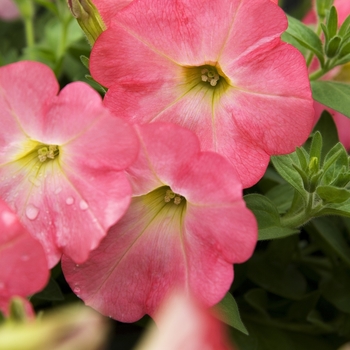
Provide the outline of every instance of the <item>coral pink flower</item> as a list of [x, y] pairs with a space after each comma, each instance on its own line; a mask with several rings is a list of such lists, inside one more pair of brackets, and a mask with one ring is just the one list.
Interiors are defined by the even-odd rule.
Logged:
[[196, 132], [200, 139], [202, 149], [215, 151], [227, 157], [236, 167], [244, 187], [251, 186], [263, 175], [271, 154], [289, 153], [305, 141], [311, 130], [314, 113], [306, 66], [302, 55], [292, 46], [281, 41], [279, 36], [288, 27], [285, 13], [270, 0], [222, 0], [219, 4], [213, 0], [194, 1], [186, 0], [172, 1], [136, 0], [116, 14], [110, 26], [100, 36], [93, 47], [90, 63], [91, 73], [98, 82], [109, 88], [104, 103], [112, 110], [133, 122], [146, 123], [157, 121], [175, 122]]
[[0, 19], [7, 20], [13, 20], [19, 18], [20, 14], [18, 9], [14, 1], [12, 0], [0, 0]]
[[[347, 150], [350, 150], [350, 119], [342, 114], [316, 101], [314, 102], [315, 114], [315, 123], [318, 121], [323, 111], [323, 110], [327, 110], [333, 117], [335, 123], [337, 127], [339, 139]], [[338, 15], [338, 22], [339, 26], [343, 23], [346, 17], [350, 15], [350, 0], [334, 0], [334, 6], [336, 7]], [[305, 17], [303, 22], [307, 24], [317, 24], [317, 18], [315, 6], [316, 6], [314, 1], [313, 7]], [[334, 79], [339, 80], [344, 80], [336, 77], [342, 75], [342, 67], [337, 67], [331, 71], [322, 78], [328, 80]], [[317, 60], [315, 60], [311, 66], [311, 70], [317, 69], [319, 65]], [[350, 81], [342, 81], [349, 83]]]
[[40, 243], [31, 236], [23, 227], [20, 223], [14, 212], [8, 207], [6, 203], [0, 200], [0, 309], [3, 313], [8, 314], [8, 308], [10, 299], [15, 296], [20, 296], [24, 297], [39, 291], [46, 285], [49, 275], [45, 253], [43, 248]]
[[229, 288], [233, 278], [232, 263], [243, 262], [251, 256], [257, 239], [257, 225], [253, 215], [246, 207], [242, 197], [242, 187], [232, 166], [221, 156], [212, 152], [201, 152], [197, 137], [190, 131], [173, 124], [150, 123], [137, 128], [142, 147], [138, 159], [127, 171], [133, 186], [133, 198], [129, 209], [123, 218], [109, 230], [108, 234], [97, 249], [91, 252], [88, 260], [84, 264], [77, 266], [71, 261], [63, 256], [62, 265], [65, 276], [73, 291], [89, 305], [106, 315], [125, 322], [131, 322], [141, 318], [146, 312], [152, 316], [166, 294], [175, 287], [183, 288], [194, 295], [197, 300], [205, 305], [212, 305], [221, 300]]
[[201, 350], [205, 349], [226, 350], [233, 349], [229, 341], [222, 323], [211, 314], [210, 310], [201, 307], [196, 301], [179, 294], [180, 295], [173, 295], [167, 302], [162, 304], [161, 309], [156, 313], [155, 318], [158, 328], [154, 327], [149, 331], [143, 341], [135, 350]]
[[123, 170], [136, 158], [139, 146], [136, 135], [132, 128], [119, 118], [113, 116], [102, 104], [100, 95], [84, 83], [74, 83], [65, 87], [57, 97], [58, 84], [52, 71], [45, 65], [35, 62], [24, 61], [6, 66], [0, 68], [0, 196], [16, 213], [26, 229], [41, 241], [46, 251], [50, 267], [55, 265], [63, 252], [79, 263], [86, 259], [90, 251], [97, 246], [108, 230], [125, 212], [129, 204], [131, 196], [131, 188]]

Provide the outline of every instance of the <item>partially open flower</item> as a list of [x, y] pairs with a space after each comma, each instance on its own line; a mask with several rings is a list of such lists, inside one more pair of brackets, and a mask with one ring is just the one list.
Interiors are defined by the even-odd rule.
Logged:
[[108, 89], [104, 102], [109, 108], [132, 122], [147, 123], [156, 121], [173, 122], [190, 129], [198, 135], [203, 150], [215, 151], [226, 157], [236, 168], [244, 187], [249, 187], [258, 181], [265, 171], [271, 155], [291, 153], [307, 139], [312, 127], [314, 113], [308, 76], [304, 59], [298, 50], [280, 40], [280, 36], [287, 26], [285, 13], [271, 0], [223, 0], [218, 3], [212, 0], [193, 1], [189, 0], [172, 1], [164, 0], [135, 0], [121, 11], [116, 13], [107, 29], [97, 40], [91, 54], [90, 65], [92, 77]]
[[141, 149], [138, 159], [127, 171], [133, 187], [133, 198], [129, 209], [122, 219], [110, 229], [106, 237], [97, 249], [92, 251], [87, 261], [83, 264], [77, 265], [63, 255], [62, 266], [65, 276], [73, 291], [89, 305], [106, 315], [125, 322], [132, 322], [142, 317], [146, 313], [152, 316], [169, 291], [176, 287], [183, 289], [194, 296], [202, 305], [211, 306], [220, 301], [228, 290], [232, 282], [233, 272], [232, 264], [243, 262], [251, 256], [257, 240], [257, 224], [254, 216], [246, 207], [242, 197], [242, 187], [232, 165], [223, 157], [212, 152], [200, 152], [198, 139], [192, 132], [173, 124], [153, 123], [137, 127], [141, 145]]
[[83, 262], [91, 250], [95, 248], [111, 226], [123, 215], [129, 204], [131, 196], [131, 188], [123, 171], [136, 157], [139, 147], [135, 132], [126, 122], [112, 115], [102, 104], [100, 95], [86, 84], [77, 82], [66, 86], [57, 97], [58, 84], [53, 72], [46, 66], [40, 63], [24, 61], [0, 68], [0, 197], [15, 211], [25, 228], [43, 244], [51, 267], [55, 265], [63, 252], [77, 262]]

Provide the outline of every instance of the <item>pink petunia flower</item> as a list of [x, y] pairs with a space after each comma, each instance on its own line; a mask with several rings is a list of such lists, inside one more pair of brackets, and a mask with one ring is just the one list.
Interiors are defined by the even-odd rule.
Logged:
[[0, 0], [0, 19], [5, 20], [12, 20], [16, 19], [20, 17], [20, 14], [18, 9], [14, 1], [12, 0]]
[[77, 82], [66, 86], [57, 97], [59, 87], [53, 72], [46, 66], [40, 63], [24, 61], [6, 66], [0, 68], [0, 196], [15, 211], [25, 228], [44, 245], [50, 267], [54, 266], [63, 252], [77, 262], [84, 262], [91, 250], [97, 246], [108, 230], [125, 212], [129, 204], [131, 196], [131, 187], [123, 171], [136, 158], [139, 146], [135, 132], [126, 122], [112, 115], [102, 104], [100, 95], [86, 84]]
[[[332, 115], [335, 123], [337, 127], [339, 139], [347, 150], [350, 150], [350, 119], [339, 112], [332, 109], [314, 100], [315, 116], [315, 125], [320, 117], [323, 111], [326, 110]], [[336, 7], [338, 15], [338, 24], [339, 26], [345, 21], [346, 17], [350, 15], [350, 1], [346, 0], [334, 0], [334, 6]], [[323, 79], [328, 80], [338, 80], [344, 82], [349, 83], [350, 81], [348, 74], [343, 74], [344, 70], [349, 69], [349, 64], [342, 67], [340, 66], [335, 68], [324, 76]], [[303, 22], [307, 24], [313, 25], [317, 23], [316, 4], [314, 0], [313, 7], [304, 18]], [[315, 58], [310, 68], [311, 71], [316, 70], [319, 66], [318, 62]], [[346, 77], [344, 80], [344, 76]]]
[[155, 318], [158, 328], [154, 326], [150, 329], [141, 343], [134, 350], [201, 350], [205, 349], [220, 350], [229, 350], [234, 348], [229, 341], [223, 325], [209, 310], [204, 308], [195, 300], [188, 298], [181, 294], [177, 294], [170, 297], [161, 307]]
[[[40, 243], [36, 240], [24, 229], [14, 212], [10, 209], [4, 201], [0, 200], [0, 310], [7, 316], [10, 299], [15, 296], [26, 297], [41, 290], [47, 283], [49, 276], [49, 271], [47, 265], [46, 256], [43, 248]], [[26, 301], [24, 301], [27, 311], [30, 317], [31, 311], [30, 304]]]
[[234, 169], [223, 157], [212, 152], [201, 152], [197, 137], [190, 131], [173, 124], [152, 123], [137, 127], [141, 145], [141, 149], [138, 159], [127, 171], [128, 175], [133, 187], [133, 198], [129, 209], [122, 219], [109, 230], [108, 234], [97, 249], [91, 252], [88, 260], [83, 264], [78, 266], [63, 255], [62, 266], [65, 276], [73, 291], [89, 305], [106, 315], [125, 322], [134, 322], [146, 313], [152, 316], [168, 292], [175, 287], [184, 289], [195, 297], [202, 304], [210, 306], [220, 301], [230, 287], [233, 277], [232, 263], [241, 263], [251, 256], [257, 240], [257, 225], [254, 216], [246, 207], [242, 197], [242, 188]]
[[303, 56], [292, 46], [281, 41], [279, 36], [288, 27], [285, 13], [270, 0], [222, 0], [219, 4], [212, 0], [193, 1], [187, 0], [172, 1], [136, 0], [115, 15], [110, 26], [100, 36], [93, 47], [90, 63], [92, 77], [108, 89], [104, 102], [109, 108], [134, 123], [148, 123], [156, 121], [173, 122], [191, 129], [200, 139], [202, 149], [215, 151], [227, 157], [236, 167], [244, 187], [251, 186], [261, 178], [269, 161], [270, 155], [289, 153], [304, 142], [311, 131], [314, 113], [306, 66]]

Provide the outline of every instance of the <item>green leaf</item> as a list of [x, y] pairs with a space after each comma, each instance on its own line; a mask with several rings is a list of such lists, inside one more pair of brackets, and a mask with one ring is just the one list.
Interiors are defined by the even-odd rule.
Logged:
[[293, 303], [290, 307], [288, 311], [288, 319], [293, 320], [300, 321], [304, 321], [309, 313], [314, 309], [320, 297], [320, 293], [318, 290], [304, 296], [299, 300]]
[[231, 293], [227, 293], [223, 299], [213, 308], [217, 313], [216, 317], [225, 323], [247, 335], [249, 334], [241, 319], [237, 304]]
[[276, 207], [267, 197], [257, 194], [249, 194], [244, 197], [247, 206], [254, 214], [257, 220], [258, 224], [259, 231], [258, 235], [259, 235], [258, 239], [263, 240], [279, 238], [285, 237], [299, 232], [298, 230], [285, 227], [281, 226], [280, 217]]
[[333, 118], [329, 112], [325, 110], [321, 115], [321, 116], [319, 120], [314, 128], [314, 131], [318, 131], [321, 133], [322, 137], [322, 145], [321, 160], [323, 161], [324, 158], [327, 153], [331, 150], [333, 146], [339, 142], [338, 132]]
[[350, 117], [350, 85], [342, 83], [330, 81], [311, 81], [312, 93], [315, 100], [349, 117]]
[[80, 58], [81, 61], [84, 66], [88, 69], [89, 69], [89, 58], [83, 55], [81, 55]]
[[350, 313], [350, 273], [348, 269], [344, 269], [337, 267], [333, 272], [331, 276], [323, 281], [320, 286], [323, 296], [338, 309], [343, 312]]
[[350, 191], [347, 190], [343, 188], [339, 188], [332, 186], [327, 185], [325, 186], [318, 186], [316, 190], [317, 194], [321, 197], [321, 199], [328, 203], [340, 203], [344, 202], [350, 198]]
[[291, 206], [293, 199], [295, 191], [295, 189], [287, 183], [279, 185], [278, 185], [274, 187], [265, 194], [266, 197], [271, 200], [280, 214], [282, 214], [286, 212]]
[[289, 155], [278, 156], [274, 156], [270, 158], [274, 166], [280, 175], [299, 192], [302, 197], [306, 203], [308, 195], [304, 187], [304, 184], [301, 176], [293, 166], [293, 164], [300, 166], [297, 155], [295, 154], [287, 154]]
[[287, 33], [292, 36], [303, 46], [314, 53], [319, 60], [323, 67], [324, 59], [321, 39], [317, 35], [315, 32], [298, 20], [292, 17], [287, 16], [288, 20], [288, 24]]
[[[343, 65], [349, 62], [350, 62], [350, 53], [349, 54], [343, 55], [336, 61], [335, 65]], [[346, 49], [347, 50], [349, 49], [350, 52], [350, 44]]]
[[251, 306], [257, 311], [267, 318], [269, 318], [269, 315], [266, 309], [267, 309], [268, 300], [267, 293], [264, 289], [259, 288], [255, 288], [250, 290], [244, 295], [244, 298], [250, 306]]
[[336, 36], [332, 38], [326, 45], [325, 51], [328, 57], [331, 58], [335, 57], [338, 52], [340, 46], [341, 40], [342, 39], [338, 36]]
[[334, 328], [332, 325], [325, 322], [324, 321], [317, 310], [312, 310], [308, 315], [306, 319], [311, 323], [315, 325], [319, 328], [326, 332], [334, 332], [335, 329]]
[[342, 45], [340, 50], [339, 53], [338, 57], [341, 58], [348, 55], [349, 53], [350, 55], [350, 43], [348, 42], [343, 45]]
[[319, 17], [324, 18], [326, 15], [326, 11], [332, 6], [333, 2], [333, 0], [316, 0], [316, 5], [317, 13]]
[[333, 6], [332, 6], [327, 14], [327, 27], [329, 35], [330, 35], [330, 39], [334, 37], [336, 35], [338, 27], [338, 18], [336, 8]]
[[261, 256], [254, 255], [247, 263], [248, 265], [247, 274], [250, 279], [259, 286], [270, 292], [288, 299], [295, 300], [299, 300], [305, 293], [307, 289], [307, 283], [305, 277], [290, 263], [287, 267], [279, 265], [278, 261], [272, 261], [271, 256], [267, 256], [259, 255]]
[[287, 32], [285, 31], [281, 36], [281, 38], [283, 41], [292, 45], [301, 52], [301, 53], [305, 58], [306, 59], [308, 55], [309, 51], [305, 46], [301, 45], [300, 42]]
[[322, 218], [318, 218], [312, 221], [312, 225], [315, 229], [317, 233], [328, 245], [337, 255], [337, 256], [349, 266], [350, 266], [350, 249], [349, 245], [343, 235], [341, 231], [335, 227], [334, 221], [329, 218], [326, 217]]
[[323, 143], [322, 137], [319, 131], [316, 131], [313, 136], [310, 148], [309, 154], [310, 162], [312, 158], [314, 158], [318, 159], [317, 166], [318, 170], [320, 165], [321, 155]]
[[350, 14], [344, 21], [340, 27], [339, 32], [338, 30], [338, 35], [342, 37], [345, 36], [345, 35], [348, 31], [350, 24]]
[[50, 301], [61, 301], [65, 299], [57, 282], [52, 278], [51, 277], [46, 287], [40, 292], [34, 295], [33, 296], [32, 298], [40, 299]]

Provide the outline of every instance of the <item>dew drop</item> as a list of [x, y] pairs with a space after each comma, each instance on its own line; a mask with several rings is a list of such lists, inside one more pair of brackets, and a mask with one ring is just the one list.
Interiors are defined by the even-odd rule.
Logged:
[[28, 261], [29, 260], [29, 256], [27, 255], [23, 255], [21, 258], [22, 261]]
[[31, 204], [29, 204], [26, 208], [25, 215], [26, 213], [27, 218], [31, 220], [35, 220], [38, 216], [39, 212], [39, 209], [33, 205]]
[[68, 197], [66, 200], [66, 204], [68, 205], [72, 205], [74, 203], [74, 199], [72, 197]]
[[0, 282], [0, 291], [2, 288], [3, 290], [5, 286], [3, 282]]
[[81, 200], [79, 204], [80, 209], [83, 210], [87, 210], [89, 206], [88, 205], [84, 200]]
[[16, 221], [16, 215], [11, 212], [7, 211], [3, 211], [1, 215], [3, 223], [8, 227], [9, 227], [15, 223]]
[[79, 286], [75, 286], [73, 290], [73, 292], [77, 294], [80, 293], [81, 290]]
[[59, 186], [55, 191], [54, 193], [57, 194], [59, 194], [62, 190], [61, 186], [60, 188]]

